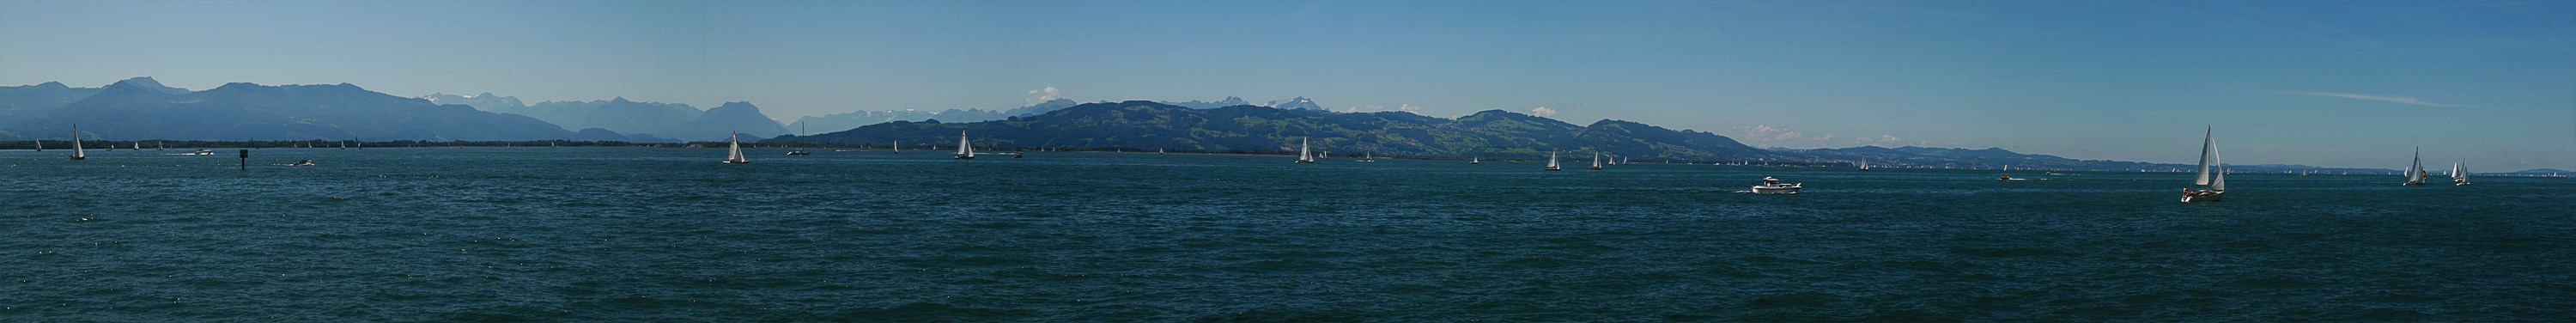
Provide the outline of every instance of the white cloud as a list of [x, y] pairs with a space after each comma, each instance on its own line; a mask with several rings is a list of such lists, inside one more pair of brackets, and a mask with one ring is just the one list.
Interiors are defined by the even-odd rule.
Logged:
[[1866, 145], [1891, 144], [1902, 144], [1903, 141], [1897, 137], [1893, 137], [1892, 135], [1883, 135], [1877, 138], [1868, 138], [1866, 137], [1854, 139], [1856, 143]]
[[1750, 127], [1738, 127], [1734, 128], [1743, 133], [1742, 139], [1748, 141], [1823, 141], [1835, 138], [1833, 134], [1814, 135], [1803, 133], [1784, 127], [1770, 127], [1766, 125], [1759, 125]]
[[1422, 114], [1421, 107], [1408, 104], [1402, 104], [1391, 109], [1387, 107], [1379, 105], [1371, 105], [1355, 106], [1347, 108], [1344, 112], [1365, 112], [1396, 111], [1418, 114]]
[[1554, 115], [1559, 111], [1545, 107], [1538, 107], [1530, 110], [1532, 115], [1542, 117], [1548, 117]]
[[1035, 90], [1029, 91], [1029, 95], [1036, 96], [1027, 100], [1028, 104], [1033, 104], [1050, 101], [1062, 98], [1061, 91], [1050, 86]]
[[2321, 92], [2287, 91], [2289, 92], [2273, 92], [2284, 94], [2305, 95], [2348, 98], [2381, 101], [2395, 103], [2421, 105], [2439, 107], [2458, 107], [2463, 105], [2453, 104], [2447, 104], [2424, 102], [2414, 98], [2394, 96], [2384, 96], [2357, 94]]

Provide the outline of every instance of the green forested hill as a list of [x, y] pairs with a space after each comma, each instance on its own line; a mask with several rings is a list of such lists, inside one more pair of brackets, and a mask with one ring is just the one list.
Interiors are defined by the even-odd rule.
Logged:
[[764, 142], [795, 142], [842, 145], [883, 145], [900, 140], [908, 147], [931, 145], [954, 147], [961, 129], [971, 136], [978, 147], [1009, 148], [1063, 147], [1068, 148], [1124, 148], [1151, 150], [1273, 152], [1294, 150], [1301, 139], [1310, 141], [1314, 149], [1345, 155], [1369, 153], [1381, 156], [1517, 158], [1544, 158], [1549, 151], [1565, 151], [1570, 158], [1596, 152], [1630, 157], [1638, 161], [1661, 160], [1713, 161], [1788, 157], [1792, 155], [1752, 148], [1722, 136], [1696, 131], [1677, 131], [1633, 122], [1606, 120], [1587, 126], [1494, 109], [1451, 120], [1401, 112], [1351, 113], [1238, 106], [1201, 110], [1147, 101], [1082, 104], [1033, 117], [970, 123], [892, 122], [809, 136], [782, 136]]

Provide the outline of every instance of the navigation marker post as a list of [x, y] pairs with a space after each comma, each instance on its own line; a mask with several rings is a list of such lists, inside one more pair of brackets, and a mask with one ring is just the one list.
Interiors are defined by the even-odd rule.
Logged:
[[248, 154], [248, 149], [240, 149], [239, 152], [240, 159], [241, 161], [240, 170], [246, 171], [247, 160]]

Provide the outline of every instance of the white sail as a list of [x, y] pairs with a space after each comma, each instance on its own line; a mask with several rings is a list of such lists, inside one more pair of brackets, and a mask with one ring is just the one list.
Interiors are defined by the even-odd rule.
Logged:
[[1859, 163], [1858, 170], [1868, 170], [1870, 169], [1866, 161], [1866, 157], [1864, 156]]
[[964, 156], [971, 157], [973, 154], [972, 148], [965, 131], [961, 130], [961, 136], [959, 148], [957, 154], [960, 156]]
[[726, 163], [748, 163], [743, 153], [742, 153], [738, 139], [738, 133], [729, 136], [729, 142], [728, 147], [729, 151]]
[[77, 129], [77, 125], [73, 125], [74, 134], [72, 142], [74, 145], [75, 151], [70, 157], [73, 159], [85, 159], [85, 153], [82, 148], [80, 134]]
[[1555, 169], [1559, 168], [1559, 166], [1556, 152], [1551, 152], [1550, 158], [1549, 162], [1547, 166], [1548, 169]]
[[2463, 161], [2455, 162], [2449, 173], [2449, 178], [2456, 180], [2464, 179], [2465, 177], [2462, 171], [2462, 167], [2461, 163], [2464, 162], [2464, 158]]
[[2209, 129], [2205, 129], [2205, 134], [2203, 150], [2197, 169], [2197, 175], [2194, 185], [2211, 185], [2211, 168], [2215, 162], [2216, 156], [2214, 150], [2214, 128]]
[[2452, 178], [2460, 185], [2469, 185], [2468, 176], [2468, 172], [2465, 168], [2465, 158], [2455, 164], [2452, 171]]
[[1591, 168], [1598, 169], [1602, 167], [1601, 160], [1601, 155], [1597, 152], [1594, 159], [1591, 164]]
[[[2209, 186], [2211, 191], [2226, 191], [2224, 177], [2226, 172], [2222, 166], [2214, 176], [2214, 178]], [[2214, 152], [2211, 157], [2213, 163], [2218, 162], [2219, 158]]]
[[2415, 156], [2410, 167], [2406, 170], [2408, 183], [2418, 183], [2423, 181], [2424, 177], [2424, 173], [2422, 165], [2420, 161], [2420, 147], [2416, 149]]
[[1306, 163], [1310, 163], [1314, 161], [1312, 154], [1310, 152], [1307, 139], [1301, 139], [1300, 150], [1300, 155], [1297, 162]]

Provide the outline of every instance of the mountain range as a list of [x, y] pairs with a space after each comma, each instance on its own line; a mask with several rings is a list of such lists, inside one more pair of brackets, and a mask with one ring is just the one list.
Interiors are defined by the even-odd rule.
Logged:
[[751, 137], [767, 137], [790, 133], [787, 129], [760, 112], [759, 108], [747, 102], [730, 102], [718, 107], [704, 110], [685, 104], [630, 101], [620, 97], [609, 100], [579, 101], [550, 101], [523, 106], [517, 98], [486, 93], [470, 96], [449, 95], [441, 93], [420, 97], [435, 103], [467, 105], [486, 111], [528, 116], [567, 128], [597, 128], [615, 132], [700, 141], [722, 140], [737, 131]]
[[255, 138], [273, 140], [330, 139], [401, 140], [626, 140], [626, 136], [604, 136], [598, 132], [578, 133], [526, 116], [486, 112], [462, 105], [445, 105], [369, 91], [350, 84], [266, 86], [248, 83], [232, 83], [200, 92], [164, 86], [147, 77], [124, 80], [99, 88], [70, 88], [57, 82], [0, 89], [0, 114], [8, 115], [0, 137], [66, 139], [72, 136], [72, 125], [80, 125], [82, 139], [248, 140]]
[[1799, 157], [1750, 147], [1720, 135], [1687, 130], [1678, 131], [1628, 121], [1604, 120], [1581, 126], [1552, 119], [1493, 109], [1452, 120], [1403, 112], [1337, 113], [1318, 109], [1280, 108], [1246, 105], [1203, 109], [1146, 101], [1080, 104], [1044, 114], [993, 121], [955, 123], [898, 121], [809, 136], [783, 136], [764, 141], [848, 145], [880, 145], [896, 141], [935, 144], [952, 142], [961, 131], [973, 135], [979, 144], [1000, 147], [1046, 147], [1162, 149], [1201, 151], [1272, 152], [1295, 149], [1301, 139], [1320, 150], [1351, 154], [1366, 153], [1389, 156], [1520, 158], [1545, 158], [1550, 151], [1578, 154], [1602, 153], [1644, 159], [1689, 160], [1728, 160], [1750, 158], [1794, 158]]
[[[798, 136], [747, 102], [731, 102], [704, 111], [688, 105], [625, 100], [551, 101], [528, 105], [510, 96], [434, 94], [417, 98], [396, 97], [347, 84], [268, 86], [236, 82], [201, 92], [167, 86], [141, 76], [97, 88], [73, 88], [57, 82], [0, 88], [0, 139], [69, 139], [73, 123], [81, 125], [82, 138], [94, 140], [271, 140], [334, 139], [469, 141], [553, 140], [667, 142], [672, 140], [719, 141], [738, 131], [755, 141], [855, 145], [880, 145], [897, 140], [932, 145], [950, 142], [960, 130], [973, 135], [978, 145], [1009, 148], [1162, 149], [1201, 151], [1277, 153], [1295, 148], [1297, 140], [1308, 140], [1317, 150], [1413, 157], [1536, 159], [1556, 151], [1575, 161], [1595, 152], [1649, 162], [1748, 162], [1846, 165], [1864, 158], [1881, 167], [2066, 169], [2119, 171], [2179, 169], [2189, 165], [2077, 159], [2013, 152], [1999, 148], [1861, 147], [1818, 149], [1753, 148], [1721, 135], [1618, 120], [1601, 120], [1585, 125], [1501, 110], [1488, 110], [1450, 120], [1405, 112], [1346, 113], [1329, 111], [1302, 97], [1255, 105], [1234, 96], [1211, 102], [1126, 101], [1083, 104], [1059, 98], [1009, 110], [867, 111], [802, 118], [792, 126], [827, 133]], [[2389, 170], [2285, 165], [2228, 165], [2238, 172], [2381, 172]], [[2564, 172], [2539, 168], [2522, 173]]]

